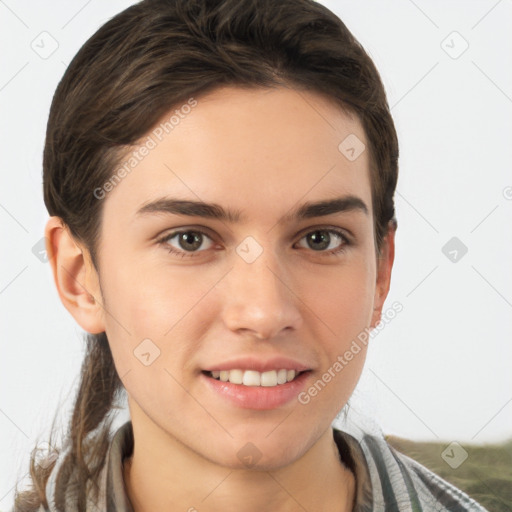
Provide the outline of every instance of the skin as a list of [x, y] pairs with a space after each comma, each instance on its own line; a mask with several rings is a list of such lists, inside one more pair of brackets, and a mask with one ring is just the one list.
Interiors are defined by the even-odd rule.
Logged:
[[[282, 354], [304, 363], [311, 369], [303, 389], [317, 381], [350, 346], [359, 333], [378, 322], [388, 292], [394, 256], [394, 231], [391, 227], [378, 258], [375, 249], [368, 150], [350, 162], [337, 147], [351, 133], [367, 144], [361, 122], [318, 94], [284, 88], [250, 90], [225, 86], [197, 99], [198, 104], [104, 199], [97, 274], [86, 248], [75, 241], [57, 216], [49, 219], [46, 231], [57, 288], [63, 303], [86, 332], [107, 332], [117, 371], [127, 391], [135, 439], [134, 455], [125, 464], [126, 489], [136, 511], [165, 510], [277, 510], [351, 510], [355, 489], [354, 476], [340, 461], [330, 424], [351, 395], [363, 370], [366, 346], [306, 406], [294, 400], [272, 410], [242, 409], [209, 390], [201, 377], [202, 368], [246, 354], [264, 358]], [[214, 203], [243, 213], [244, 221], [235, 222], [165, 213], [136, 214], [143, 205], [165, 196]], [[349, 194], [364, 201], [369, 211], [352, 210], [301, 220], [279, 220], [303, 203], [330, 199]], [[168, 247], [187, 253], [177, 239], [157, 241], [179, 227], [206, 232], [199, 251], [189, 258], [171, 254]], [[306, 234], [328, 228], [346, 232], [349, 244], [331, 234], [328, 249], [311, 248]], [[161, 354], [147, 367], [133, 354], [142, 340], [150, 338]], [[264, 252], [249, 264], [235, 250], [250, 235]], [[250, 441], [261, 453], [257, 464], [248, 469], [236, 454]], [[327, 250], [342, 247], [342, 252], [328, 255]]]

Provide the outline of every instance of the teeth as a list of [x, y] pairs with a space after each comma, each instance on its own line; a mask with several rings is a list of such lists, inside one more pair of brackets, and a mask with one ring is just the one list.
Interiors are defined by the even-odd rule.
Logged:
[[229, 380], [231, 383], [238, 384], [243, 384], [244, 374], [245, 373], [240, 370], [232, 370], [228, 372], [229, 376]]
[[249, 370], [244, 371], [240, 369], [234, 369], [232, 370], [212, 371], [210, 373], [212, 377], [223, 382], [228, 382], [235, 384], [242, 384], [246, 386], [255, 386], [272, 387], [290, 382], [299, 374], [294, 370], [281, 369], [277, 371], [273, 370], [260, 373], [259, 371]]
[[269, 371], [261, 374], [261, 386], [269, 387], [276, 386], [277, 384], [277, 372], [275, 371]]
[[[260, 386], [261, 380], [261, 374], [256, 371], [248, 370], [243, 373], [243, 379], [242, 383], [246, 386]], [[231, 380], [231, 375], [239, 371], [240, 370], [231, 370], [230, 373], [230, 382], [237, 383]]]

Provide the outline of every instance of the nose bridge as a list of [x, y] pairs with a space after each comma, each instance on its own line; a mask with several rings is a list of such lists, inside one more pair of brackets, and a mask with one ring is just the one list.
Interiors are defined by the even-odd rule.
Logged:
[[224, 321], [231, 330], [244, 330], [251, 331], [252, 335], [262, 339], [274, 337], [287, 328], [298, 328], [301, 319], [296, 297], [286, 284], [288, 275], [286, 268], [278, 259], [278, 255], [268, 247], [263, 248], [260, 244], [256, 245], [253, 240], [245, 240], [237, 248], [232, 268], [228, 276], [228, 285], [224, 299]]

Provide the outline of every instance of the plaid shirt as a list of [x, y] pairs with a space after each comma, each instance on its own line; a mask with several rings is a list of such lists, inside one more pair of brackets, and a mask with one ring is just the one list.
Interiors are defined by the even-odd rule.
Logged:
[[[392, 448], [382, 437], [362, 433], [358, 437], [333, 427], [334, 438], [339, 450], [341, 458], [356, 476], [356, 494], [353, 512], [488, 512], [464, 493], [412, 459]], [[131, 421], [128, 421], [114, 433], [100, 481], [100, 501], [96, 503], [88, 502], [87, 512], [134, 512], [127, 495], [123, 477], [123, 459], [132, 454], [134, 441]], [[55, 494], [59, 465], [58, 461], [47, 483], [47, 497], [51, 508], [45, 509], [41, 506], [37, 512], [60, 512], [55, 506]], [[66, 487], [66, 512], [79, 512], [73, 500], [72, 484]]]

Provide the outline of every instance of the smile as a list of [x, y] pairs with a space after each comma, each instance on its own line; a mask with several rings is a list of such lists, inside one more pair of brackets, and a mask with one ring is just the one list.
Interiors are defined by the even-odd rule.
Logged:
[[253, 370], [244, 370], [238, 369], [215, 371], [206, 372], [214, 379], [224, 382], [246, 386], [257, 387], [273, 387], [285, 384], [294, 380], [301, 372], [296, 370], [283, 368], [283, 369], [261, 372]]
[[232, 370], [207, 370], [201, 372], [201, 378], [212, 397], [217, 397], [223, 402], [239, 408], [257, 410], [267, 410], [276, 409], [290, 403], [294, 403], [297, 399], [298, 394], [303, 391], [311, 377], [311, 370], [293, 370], [285, 368], [274, 370], [268, 370], [261, 372], [253, 369], [243, 370], [236, 368]]

